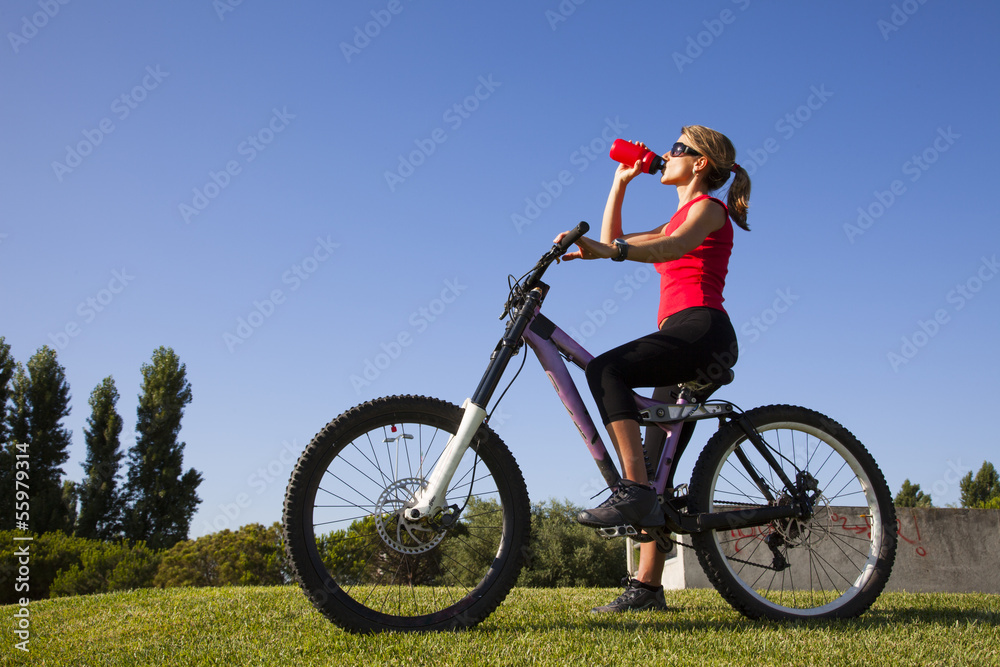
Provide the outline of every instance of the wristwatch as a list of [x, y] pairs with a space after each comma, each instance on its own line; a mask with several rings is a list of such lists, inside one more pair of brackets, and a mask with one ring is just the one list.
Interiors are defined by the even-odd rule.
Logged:
[[615, 239], [614, 244], [618, 250], [618, 255], [611, 258], [614, 261], [621, 262], [627, 259], [629, 247], [628, 243], [623, 238]]

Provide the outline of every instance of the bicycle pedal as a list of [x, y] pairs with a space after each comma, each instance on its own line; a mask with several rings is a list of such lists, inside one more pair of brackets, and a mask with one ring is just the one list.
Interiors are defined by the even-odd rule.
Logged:
[[613, 539], [619, 537], [635, 537], [639, 535], [639, 532], [631, 525], [620, 525], [618, 526], [596, 528], [597, 531], [600, 536], [606, 539]]

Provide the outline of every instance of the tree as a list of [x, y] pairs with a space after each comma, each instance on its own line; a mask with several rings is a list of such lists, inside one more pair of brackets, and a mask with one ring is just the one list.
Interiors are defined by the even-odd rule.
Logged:
[[[0, 446], [9, 441], [7, 437], [9, 431], [7, 410], [10, 397], [10, 383], [14, 375], [16, 364], [10, 353], [10, 345], [6, 342], [4, 337], [0, 336]], [[0, 472], [7, 469], [3, 468]]]
[[905, 479], [899, 492], [894, 499], [894, 505], [898, 507], [932, 507], [932, 500], [930, 495], [922, 492], [919, 484], [911, 484], [909, 479]]
[[136, 443], [129, 451], [129, 469], [125, 489], [127, 506], [124, 523], [125, 536], [131, 540], [143, 540], [153, 549], [169, 548], [187, 538], [191, 519], [200, 501], [196, 491], [202, 480], [201, 474], [192, 468], [183, 473], [183, 451], [186, 445], [178, 440], [184, 409], [192, 400], [191, 386], [186, 377], [186, 368], [172, 349], [160, 346], [153, 354], [151, 363], [142, 365], [143, 382], [137, 412]]
[[29, 453], [22, 450], [15, 451], [18, 445], [25, 445], [28, 441], [28, 378], [21, 363], [15, 363], [8, 355], [3, 374], [7, 375], [12, 367], [12, 373], [8, 390], [5, 384], [5, 392], [8, 398], [4, 403], [5, 416], [4, 423], [6, 442], [0, 449], [0, 480], [3, 484], [0, 493], [0, 530], [12, 530], [16, 527], [15, 518], [15, 501], [17, 488], [15, 483], [17, 454]]
[[1000, 497], [1000, 476], [991, 462], [984, 462], [974, 478], [970, 470], [960, 481], [960, 499], [962, 507], [973, 508], [984, 508], [997, 505], [993, 502]]
[[74, 534], [77, 526], [80, 491], [80, 484], [71, 480], [64, 480], [62, 484], [62, 500], [67, 512], [67, 534]]
[[70, 394], [63, 367], [57, 361], [56, 352], [47, 346], [42, 346], [27, 362], [27, 373], [19, 363], [14, 374], [13, 393], [13, 411], [8, 418], [9, 436], [14, 442], [27, 444], [30, 457], [31, 530], [38, 533], [70, 530], [70, 509], [64, 501], [62, 479], [64, 472], [61, 467], [69, 458], [68, 450], [71, 440], [71, 432], [60, 424], [70, 413]]
[[92, 392], [89, 401], [92, 410], [84, 435], [87, 448], [87, 459], [82, 465], [86, 475], [79, 487], [80, 508], [76, 536], [107, 541], [119, 537], [122, 529], [123, 499], [121, 490], [118, 485], [118, 477], [124, 455], [120, 448], [120, 438], [123, 422], [117, 411], [116, 406], [119, 396], [113, 378], [108, 376]]
[[10, 345], [6, 343], [4, 337], [0, 337], [0, 530], [9, 530], [14, 528], [15, 508], [14, 502], [15, 496], [15, 453], [13, 449], [14, 441], [8, 441], [9, 428], [8, 423], [8, 404], [11, 396], [10, 383], [14, 375], [16, 365], [10, 353]]
[[16, 443], [27, 443], [29, 436], [29, 389], [30, 381], [22, 363], [16, 363], [10, 392], [11, 410], [7, 415], [8, 435], [10, 441]]

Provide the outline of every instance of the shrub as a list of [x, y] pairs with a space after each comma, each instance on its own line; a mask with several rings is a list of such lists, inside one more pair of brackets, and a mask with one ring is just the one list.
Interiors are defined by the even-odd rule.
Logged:
[[517, 585], [538, 587], [577, 586], [610, 587], [617, 586], [626, 569], [625, 560], [625, 541], [620, 539], [610, 540], [603, 539], [591, 528], [584, 527], [576, 522], [575, 516], [581, 509], [569, 503], [552, 500], [532, 506], [532, 536], [529, 544], [528, 561]]
[[283, 584], [290, 580], [289, 569], [284, 553], [279, 524], [275, 523], [269, 528], [256, 524], [249, 524], [234, 531], [229, 530], [178, 543], [165, 552], [154, 580], [155, 585], [161, 587], [182, 586], [265, 585]]
[[[55, 596], [149, 587], [157, 566], [158, 556], [141, 544], [109, 543], [68, 536], [61, 532], [52, 532], [34, 536], [32, 541], [14, 541], [14, 536], [25, 536], [20, 532], [0, 532], [0, 604], [15, 603], [21, 597], [37, 600]], [[27, 582], [18, 582], [19, 557], [16, 551], [27, 546], [30, 572]], [[16, 590], [19, 586], [27, 583], [28, 590]]]
[[81, 562], [59, 572], [52, 583], [50, 591], [52, 597], [97, 593], [151, 587], [161, 559], [161, 554], [153, 551], [141, 542], [131, 546], [123, 541], [115, 543], [91, 542], [81, 554]]

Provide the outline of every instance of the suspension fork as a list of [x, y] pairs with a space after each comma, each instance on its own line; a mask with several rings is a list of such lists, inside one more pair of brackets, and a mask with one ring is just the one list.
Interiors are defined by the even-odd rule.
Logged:
[[464, 414], [457, 432], [450, 437], [439, 460], [425, 486], [417, 491], [404, 511], [404, 516], [411, 521], [436, 514], [443, 509], [447, 490], [460, 463], [487, 415], [486, 408], [512, 356], [516, 354], [522, 343], [522, 335], [534, 316], [543, 296], [543, 287], [536, 287], [529, 292], [516, 316], [508, 325], [504, 335], [491, 355], [491, 360], [473, 396], [465, 400], [462, 406]]
[[472, 399], [467, 399], [462, 405], [464, 412], [458, 431], [449, 440], [425, 487], [417, 491], [410, 507], [403, 512], [408, 520], [417, 520], [425, 516], [435, 514], [444, 507], [445, 495], [453, 477], [464, 455], [487, 414], [484, 408], [474, 403]]

